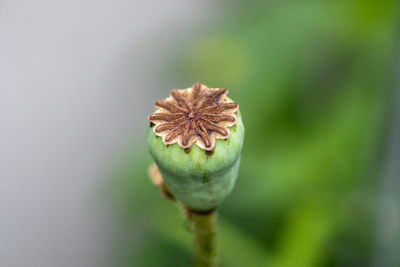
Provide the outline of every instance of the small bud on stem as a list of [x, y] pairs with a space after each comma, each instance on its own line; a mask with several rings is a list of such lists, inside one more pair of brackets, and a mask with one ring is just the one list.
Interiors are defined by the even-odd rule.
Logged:
[[156, 177], [154, 182], [163, 190], [180, 202], [189, 210], [189, 218], [193, 224], [195, 239], [196, 266], [216, 266], [216, 222], [217, 214], [216, 209], [219, 205], [232, 190], [236, 181], [240, 160], [240, 155], [244, 138], [244, 129], [238, 105], [227, 97], [228, 90], [221, 88], [210, 88], [200, 83], [196, 83], [192, 87], [182, 90], [174, 89], [169, 97], [163, 100], [156, 101], [155, 105], [157, 110], [148, 117], [150, 124], [148, 139], [149, 150], [159, 170], [161, 181], [153, 170], [151, 176]]

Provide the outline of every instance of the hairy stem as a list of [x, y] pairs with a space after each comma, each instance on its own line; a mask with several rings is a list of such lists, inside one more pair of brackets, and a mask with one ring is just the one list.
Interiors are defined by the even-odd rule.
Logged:
[[192, 223], [192, 228], [194, 239], [194, 267], [217, 267], [217, 242], [216, 238], [217, 230], [217, 212], [218, 211], [214, 210], [209, 212], [203, 213], [193, 211], [189, 211], [189, 218]]

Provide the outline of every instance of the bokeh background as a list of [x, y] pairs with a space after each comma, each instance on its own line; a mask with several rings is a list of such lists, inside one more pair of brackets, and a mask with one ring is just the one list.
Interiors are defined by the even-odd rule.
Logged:
[[175, 204], [162, 198], [148, 178], [147, 169], [152, 162], [146, 149], [147, 117], [153, 110], [153, 101], [167, 97], [171, 88], [187, 88], [198, 80], [211, 87], [225, 87], [240, 106], [246, 129], [246, 135], [239, 178], [233, 192], [220, 208], [219, 237], [222, 266], [321, 267], [400, 267], [400, 47], [400, 2], [394, 0], [266, 1], [246, 0], [195, 1], [79, 0], [63, 1], [41, 0], [0, 0], [0, 267], [99, 266], [191, 266], [191, 243], [188, 223]]

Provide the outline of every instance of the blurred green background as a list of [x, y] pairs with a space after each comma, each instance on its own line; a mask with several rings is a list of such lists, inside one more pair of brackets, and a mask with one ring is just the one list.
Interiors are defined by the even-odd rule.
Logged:
[[[162, 67], [166, 83], [184, 89], [198, 80], [211, 87], [225, 87], [230, 91], [230, 95], [240, 106], [246, 129], [246, 135], [239, 176], [235, 189], [220, 208], [219, 235], [221, 266], [321, 267], [388, 266], [400, 266], [399, 247], [399, 197], [394, 203], [387, 221], [379, 223], [383, 183], [393, 110], [396, 106], [394, 99], [399, 45], [399, 1], [340, 0], [324, 1], [252, 1], [237, 0], [221, 2], [225, 10], [200, 30], [175, 43], [170, 52], [169, 64]], [[148, 178], [147, 169], [152, 162], [143, 140], [133, 140], [116, 164], [112, 182], [114, 215], [121, 233], [112, 237], [111, 258], [114, 266], [191, 266], [191, 240], [188, 224], [175, 204], [162, 198]], [[389, 239], [382, 240], [379, 234], [382, 227], [389, 231]], [[161, 88], [159, 99], [165, 98], [172, 88]], [[147, 131], [148, 125], [143, 125], [143, 134]], [[381, 241], [387, 243], [381, 250]]]

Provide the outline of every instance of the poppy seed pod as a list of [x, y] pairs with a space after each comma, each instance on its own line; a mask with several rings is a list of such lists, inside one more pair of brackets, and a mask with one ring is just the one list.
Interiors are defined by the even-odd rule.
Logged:
[[240, 160], [240, 155], [244, 138], [244, 129], [238, 105], [226, 96], [228, 91], [222, 88], [209, 88], [197, 82], [192, 87], [181, 90], [174, 89], [169, 97], [163, 100], [156, 101], [156, 111], [149, 116], [150, 126], [148, 137], [148, 146], [151, 154], [162, 176], [166, 186], [173, 196], [191, 210], [198, 211], [207, 211], [215, 209], [233, 189], [237, 177]]

